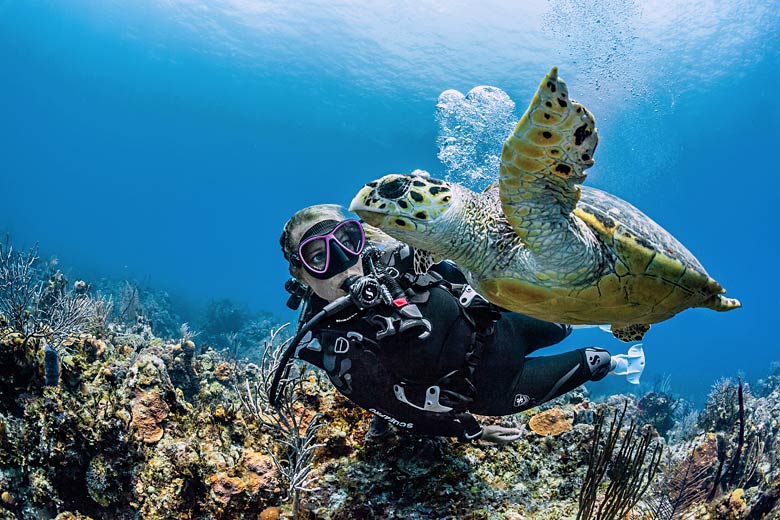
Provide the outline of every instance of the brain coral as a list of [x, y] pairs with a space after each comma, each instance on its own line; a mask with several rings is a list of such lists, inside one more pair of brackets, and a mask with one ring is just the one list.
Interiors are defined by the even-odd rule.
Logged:
[[529, 424], [530, 428], [536, 433], [543, 436], [547, 435], [551, 435], [555, 436], [572, 429], [572, 422], [567, 416], [558, 406], [554, 408], [541, 412], [535, 415], [530, 419]]

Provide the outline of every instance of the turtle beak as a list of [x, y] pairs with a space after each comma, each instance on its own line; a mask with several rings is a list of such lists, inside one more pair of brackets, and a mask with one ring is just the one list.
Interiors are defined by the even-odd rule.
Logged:
[[349, 205], [349, 211], [354, 213], [361, 217], [364, 221], [370, 225], [377, 227], [381, 225], [387, 215], [387, 211], [382, 211], [370, 206], [367, 201], [371, 200], [371, 195], [374, 190], [374, 186], [367, 184], [358, 192]]

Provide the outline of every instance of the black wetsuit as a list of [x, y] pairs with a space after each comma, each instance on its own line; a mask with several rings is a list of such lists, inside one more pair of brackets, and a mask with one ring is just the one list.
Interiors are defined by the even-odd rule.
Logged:
[[[299, 351], [298, 357], [324, 370], [339, 391], [359, 406], [403, 428], [424, 434], [476, 438], [481, 432], [481, 427], [470, 413], [485, 415], [508, 415], [530, 408], [569, 391], [589, 380], [599, 379], [606, 374], [606, 370], [594, 371], [589, 365], [586, 349], [545, 357], [526, 357], [535, 350], [558, 343], [570, 333], [570, 327], [542, 321], [512, 312], [496, 312], [497, 321], [488, 323], [487, 332], [479, 337], [483, 343], [468, 371], [466, 358], [475, 351], [474, 328], [487, 328], [474, 324], [447, 283], [426, 287], [417, 305], [423, 316], [432, 325], [430, 333], [424, 340], [417, 337], [418, 332], [396, 334], [377, 340], [377, 332], [382, 330], [382, 310], [357, 312], [354, 307], [334, 316], [312, 333], [317, 340]], [[312, 302], [315, 312], [319, 304]], [[426, 409], [426, 401], [433, 402]]]

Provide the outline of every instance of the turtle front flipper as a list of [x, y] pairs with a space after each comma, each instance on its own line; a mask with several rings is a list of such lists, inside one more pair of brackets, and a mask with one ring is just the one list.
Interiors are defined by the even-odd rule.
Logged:
[[598, 137], [593, 116], [581, 105], [569, 99], [566, 84], [557, 74], [557, 68], [553, 68], [542, 81], [530, 105], [516, 127], [503, 146], [499, 183], [502, 208], [509, 223], [531, 251], [537, 254], [574, 256], [593, 253], [589, 232], [572, 213], [580, 197], [580, 186], [586, 177], [585, 170], [594, 164], [593, 155], [598, 142]]
[[611, 328], [613, 335], [618, 339], [624, 342], [641, 341], [645, 334], [650, 328], [650, 324], [630, 324], [632, 325], [618, 326], [613, 325]]

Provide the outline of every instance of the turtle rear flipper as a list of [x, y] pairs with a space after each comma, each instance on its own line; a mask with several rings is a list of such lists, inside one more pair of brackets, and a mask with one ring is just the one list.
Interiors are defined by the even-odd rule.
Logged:
[[[524, 243], [534, 252], [548, 252], [560, 245], [569, 246], [578, 239], [570, 235], [579, 228], [571, 223], [576, 217], [570, 215], [580, 198], [579, 186], [586, 178], [585, 170], [594, 164], [593, 155], [599, 141], [593, 116], [580, 104], [569, 99], [566, 84], [558, 75], [555, 66], [543, 79], [530, 105], [516, 127], [503, 146], [499, 183], [502, 208], [507, 220]], [[584, 244], [583, 251], [570, 251], [569, 254], [578, 255], [594, 248]]]
[[632, 324], [623, 326], [612, 325], [611, 330], [614, 336], [621, 341], [626, 342], [630, 342], [639, 341], [643, 338], [645, 334], [650, 328], [650, 324]]
[[729, 311], [741, 307], [742, 305], [738, 299], [725, 297], [719, 294], [717, 294], [708, 299], [699, 306], [721, 312]]

